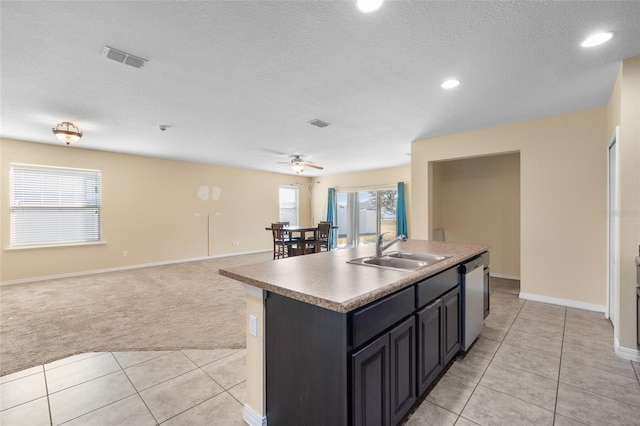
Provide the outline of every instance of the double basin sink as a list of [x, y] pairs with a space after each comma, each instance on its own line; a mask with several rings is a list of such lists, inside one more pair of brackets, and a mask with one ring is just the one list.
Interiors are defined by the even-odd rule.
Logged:
[[429, 253], [414, 253], [397, 251], [385, 253], [381, 256], [373, 256], [351, 259], [347, 263], [374, 267], [386, 269], [391, 269], [407, 271], [416, 271], [433, 265], [451, 257], [451, 256]]

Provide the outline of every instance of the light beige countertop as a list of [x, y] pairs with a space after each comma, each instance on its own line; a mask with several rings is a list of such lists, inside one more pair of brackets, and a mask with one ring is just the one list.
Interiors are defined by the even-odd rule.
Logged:
[[271, 292], [341, 313], [349, 312], [460, 263], [489, 249], [488, 245], [418, 240], [409, 240], [394, 245], [387, 251], [398, 251], [447, 255], [453, 256], [436, 264], [417, 271], [400, 271], [345, 263], [351, 259], [375, 255], [374, 245], [294, 257], [218, 270], [222, 275]]

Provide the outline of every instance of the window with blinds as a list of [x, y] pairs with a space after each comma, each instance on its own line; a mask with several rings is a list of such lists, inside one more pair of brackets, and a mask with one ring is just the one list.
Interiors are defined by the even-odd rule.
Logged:
[[10, 243], [12, 247], [35, 245], [54, 245], [101, 241], [101, 171], [12, 164], [10, 168]]

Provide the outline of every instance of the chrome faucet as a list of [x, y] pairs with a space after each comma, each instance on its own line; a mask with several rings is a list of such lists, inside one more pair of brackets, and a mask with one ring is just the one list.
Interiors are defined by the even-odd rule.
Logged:
[[389, 232], [384, 232], [386, 233], [379, 234], [376, 239], [376, 257], [381, 257], [383, 251], [387, 249], [396, 243], [400, 241], [407, 241], [406, 235], [402, 234], [399, 235], [393, 240], [384, 245], [382, 244], [383, 240], [383, 236]]

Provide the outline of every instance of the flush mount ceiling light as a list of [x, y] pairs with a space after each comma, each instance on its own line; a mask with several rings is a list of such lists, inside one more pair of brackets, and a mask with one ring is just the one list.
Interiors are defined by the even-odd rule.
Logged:
[[602, 33], [597, 33], [590, 36], [585, 39], [581, 44], [582, 47], [592, 47], [600, 45], [610, 40], [613, 36], [613, 32], [600, 32]]
[[451, 89], [456, 87], [460, 85], [460, 81], [456, 79], [448, 79], [441, 84], [441, 87], [445, 89]]
[[54, 128], [52, 130], [58, 140], [68, 145], [77, 142], [81, 138], [83, 134], [76, 125], [70, 122], [61, 122]]
[[373, 12], [377, 10], [382, 6], [383, 0], [357, 0], [357, 6], [360, 11], [364, 13], [369, 13]]

